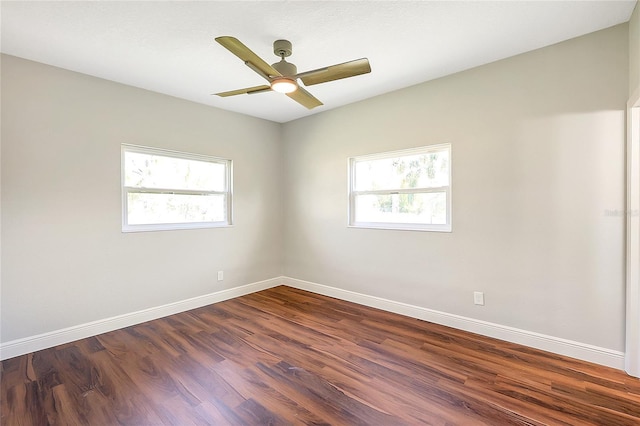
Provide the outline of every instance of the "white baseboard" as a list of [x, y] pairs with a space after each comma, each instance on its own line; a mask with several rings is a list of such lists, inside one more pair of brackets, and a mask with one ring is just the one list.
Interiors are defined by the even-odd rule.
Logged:
[[482, 335], [547, 351], [618, 369], [624, 370], [624, 353], [609, 349], [520, 329], [448, 313], [359, 293], [288, 277], [282, 277], [282, 284], [292, 287], [380, 309]]
[[624, 353], [587, 344], [506, 326], [399, 302], [288, 277], [277, 277], [266, 280], [135, 312], [49, 332], [0, 344], [0, 360], [6, 359], [78, 340], [215, 303], [281, 285], [285, 285], [415, 318], [539, 349], [623, 370], [624, 366]]
[[0, 360], [6, 359], [63, 344], [152, 320], [208, 305], [277, 286], [282, 284], [282, 277], [274, 278], [212, 293], [168, 304], [74, 326], [0, 344]]

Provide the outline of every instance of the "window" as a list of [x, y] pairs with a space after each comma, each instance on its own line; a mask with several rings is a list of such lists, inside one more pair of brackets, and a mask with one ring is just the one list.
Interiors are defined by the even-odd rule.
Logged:
[[451, 232], [451, 144], [443, 144], [392, 152], [349, 158], [349, 226], [369, 228], [400, 229]]
[[231, 226], [231, 160], [223, 159], [201, 155], [128, 145], [122, 145], [122, 162], [123, 208], [122, 231], [127, 232]]

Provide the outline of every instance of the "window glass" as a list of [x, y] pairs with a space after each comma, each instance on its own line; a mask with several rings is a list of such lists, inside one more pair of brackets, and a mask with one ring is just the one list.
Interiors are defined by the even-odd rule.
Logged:
[[226, 168], [224, 163], [211, 162], [194, 160], [135, 152], [125, 152], [125, 185], [130, 187], [147, 188], [166, 188], [188, 190], [201, 190], [224, 191], [226, 186]]
[[434, 193], [394, 194], [384, 195], [361, 195], [356, 197], [356, 222], [380, 222], [409, 224], [413, 223], [436, 224], [446, 224], [446, 192], [436, 192]]
[[210, 195], [204, 196], [198, 195], [176, 194], [134, 193], [128, 193], [128, 225], [175, 223], [224, 222], [225, 200], [224, 195]]
[[448, 151], [441, 151], [426, 154], [405, 156], [398, 156], [391, 158], [384, 158], [373, 160], [356, 161], [355, 179], [355, 189], [359, 191], [391, 189], [397, 189], [446, 186], [449, 182], [449, 159]]

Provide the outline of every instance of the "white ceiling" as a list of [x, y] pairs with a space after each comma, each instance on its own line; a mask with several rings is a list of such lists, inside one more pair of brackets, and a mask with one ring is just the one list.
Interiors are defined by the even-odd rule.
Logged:
[[[238, 1], [46, 2], [1, 2], [1, 51], [5, 53], [212, 106], [278, 122], [284, 122], [327, 110], [545, 46], [628, 21], [636, 2], [630, 1], [338, 1]], [[288, 59], [304, 71], [363, 57], [370, 59], [372, 70], [370, 74], [313, 86], [308, 89], [326, 105], [310, 111], [283, 95], [273, 92], [224, 98], [210, 95], [217, 92], [264, 84], [264, 80], [243, 64], [240, 60], [213, 40], [220, 35], [235, 36], [270, 64], [277, 61], [272, 51], [272, 42], [283, 37], [293, 42], [293, 55]]]

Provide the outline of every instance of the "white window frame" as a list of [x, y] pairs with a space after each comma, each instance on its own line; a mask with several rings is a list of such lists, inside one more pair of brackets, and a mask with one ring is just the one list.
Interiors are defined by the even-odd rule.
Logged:
[[[440, 232], [452, 232], [451, 210], [452, 202], [452, 153], [451, 144], [447, 143], [394, 151], [352, 157], [348, 158], [348, 177], [349, 181], [348, 196], [348, 227], [396, 230], [431, 231]], [[431, 153], [444, 150], [448, 151], [449, 159], [449, 185], [440, 187], [412, 188], [408, 189], [396, 188], [381, 190], [357, 191], [355, 179], [356, 162], [367, 161]], [[446, 224], [433, 224], [386, 222], [356, 222], [356, 197], [360, 195], [386, 195], [420, 193], [432, 193], [435, 192], [446, 192]]]
[[[226, 227], [233, 226], [232, 217], [232, 186], [233, 168], [232, 160], [211, 156], [142, 146], [126, 144], [121, 144], [121, 177], [122, 199], [122, 232], [136, 232], [193, 229]], [[127, 152], [162, 156], [190, 160], [220, 163], [225, 165], [226, 177], [226, 191], [219, 191], [187, 190], [171, 188], [149, 188], [129, 187], [125, 185], [125, 156]], [[205, 196], [214, 195], [224, 195], [226, 198], [225, 221], [177, 223], [128, 224], [128, 197], [129, 193], [143, 193], [201, 195]]]

